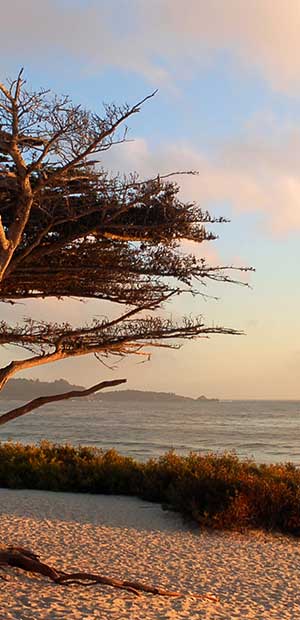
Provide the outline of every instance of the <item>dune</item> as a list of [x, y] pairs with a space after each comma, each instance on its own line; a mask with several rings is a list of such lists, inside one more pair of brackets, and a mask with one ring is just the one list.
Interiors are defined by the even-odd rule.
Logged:
[[[185, 593], [181, 598], [169, 598], [147, 594], [136, 597], [131, 593], [100, 585], [89, 587], [77, 586], [65, 587], [57, 585], [42, 577], [16, 569], [5, 570], [8, 581], [0, 581], [1, 595], [1, 618], [8, 620], [101, 620], [175, 620], [179, 619], [230, 620], [290, 620], [300, 617], [300, 541], [285, 536], [253, 531], [246, 533], [200, 531], [184, 524], [177, 514], [162, 511], [158, 505], [127, 497], [57, 493], [38, 491], [0, 489], [0, 544], [11, 544], [29, 548], [40, 554], [41, 559], [62, 570], [69, 571], [78, 569], [118, 578], [136, 580]], [[209, 595], [213, 598], [196, 599], [195, 595]]]

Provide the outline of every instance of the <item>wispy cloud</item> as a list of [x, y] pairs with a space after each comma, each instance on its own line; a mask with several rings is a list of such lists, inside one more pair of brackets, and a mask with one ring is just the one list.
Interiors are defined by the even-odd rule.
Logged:
[[144, 139], [140, 139], [111, 151], [103, 161], [104, 165], [115, 171], [138, 171], [143, 176], [153, 176], [179, 170], [198, 170], [198, 176], [183, 176], [178, 178], [181, 188], [183, 198], [187, 200], [195, 200], [205, 209], [214, 210], [214, 205], [227, 203], [234, 211], [260, 214], [262, 226], [272, 235], [278, 237], [284, 236], [291, 231], [300, 230], [300, 134], [298, 129], [290, 127], [276, 133], [275, 128], [272, 134], [264, 135], [259, 130], [256, 134], [252, 132], [219, 147], [212, 153], [200, 152], [188, 144], [178, 143], [163, 145], [152, 151]]
[[6, 57], [30, 60], [45, 64], [52, 63], [63, 65], [64, 61], [73, 58], [81, 68], [99, 70], [104, 67], [113, 66], [141, 74], [157, 85], [167, 81], [175, 81], [178, 76], [192, 75], [204, 63], [213, 61], [216, 55], [225, 52], [236, 65], [257, 72], [277, 89], [298, 92], [300, 88], [300, 6], [298, 0], [253, 0], [249, 2], [238, 0], [228, 0], [221, 6], [219, 0], [189, 0], [184, 9], [181, 0], [132, 0], [128, 3], [121, 0], [73, 2], [25, 0], [11, 0], [1, 6], [2, 28], [0, 46]]

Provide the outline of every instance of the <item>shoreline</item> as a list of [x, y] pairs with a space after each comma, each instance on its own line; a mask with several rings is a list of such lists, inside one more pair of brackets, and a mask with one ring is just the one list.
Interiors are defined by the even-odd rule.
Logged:
[[0, 489], [0, 543], [24, 546], [40, 554], [41, 559], [64, 570], [77, 569], [96, 572], [108, 576], [142, 581], [172, 590], [213, 595], [219, 598], [219, 602], [204, 599], [199, 601], [191, 596], [173, 599], [144, 594], [137, 599], [129, 593], [104, 586], [62, 588], [43, 578], [14, 569], [8, 570], [9, 582], [1, 582], [1, 604], [3, 617], [8, 620], [62, 620], [69, 617], [75, 620], [130, 620], [196, 619], [213, 620], [292, 620], [300, 615], [300, 577], [299, 572], [300, 546], [298, 541], [283, 535], [274, 535], [259, 531], [245, 533], [200, 531], [183, 524], [179, 515], [162, 511], [159, 505], [124, 496], [109, 496], [42, 491]]

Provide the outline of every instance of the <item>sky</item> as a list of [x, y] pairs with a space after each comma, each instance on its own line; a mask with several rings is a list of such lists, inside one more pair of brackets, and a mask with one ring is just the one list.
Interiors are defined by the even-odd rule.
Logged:
[[[218, 284], [209, 285], [207, 292], [219, 300], [182, 299], [175, 308], [165, 309], [171, 314], [203, 314], [207, 324], [233, 327], [244, 332], [242, 336], [219, 336], [183, 343], [180, 351], [155, 349], [146, 364], [135, 358], [125, 360], [115, 369], [107, 369], [91, 357], [61, 362], [23, 373], [25, 377], [52, 380], [62, 377], [87, 386], [103, 379], [127, 377], [127, 388], [173, 392], [196, 397], [200, 395], [230, 399], [300, 399], [300, 302], [299, 279], [300, 249], [300, 0], [227, 0], [190, 0], [184, 5], [178, 0], [12, 0], [8, 3], [0, 0], [2, 28], [0, 42], [0, 79], [13, 78], [23, 65], [28, 84], [34, 88], [47, 87], [58, 93], [69, 94], [73, 100], [95, 111], [101, 110], [102, 102], [135, 103], [157, 88], [157, 93], [130, 122], [130, 143], [116, 146], [103, 156], [102, 165], [113, 171], [136, 171], [145, 176], [177, 170], [198, 170], [198, 176], [179, 178], [182, 199], [195, 200], [212, 214], [229, 218], [231, 222], [213, 227], [219, 238], [213, 242], [203, 244], [196, 250], [215, 263], [251, 266], [257, 271], [249, 277], [249, 287]], [[52, 300], [20, 304], [12, 310], [5, 303], [0, 306], [2, 318], [30, 316], [83, 322], [110, 311], [100, 303], [65, 302]], [[2, 363], [11, 360], [11, 350], [2, 352]]]

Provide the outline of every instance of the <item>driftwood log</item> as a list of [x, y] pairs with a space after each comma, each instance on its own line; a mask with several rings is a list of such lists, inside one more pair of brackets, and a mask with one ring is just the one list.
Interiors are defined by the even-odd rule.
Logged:
[[[14, 567], [19, 568], [28, 572], [39, 574], [48, 578], [57, 584], [67, 586], [74, 585], [91, 586], [97, 584], [106, 585], [125, 590], [137, 596], [144, 592], [169, 597], [192, 596], [196, 598], [218, 601], [217, 597], [206, 594], [196, 594], [177, 592], [166, 590], [159, 587], [145, 584], [140, 582], [125, 580], [121, 580], [91, 573], [79, 572], [67, 573], [40, 561], [39, 556], [30, 550], [16, 546], [0, 547], [0, 568]], [[2, 579], [7, 580], [6, 576], [1, 575]]]

